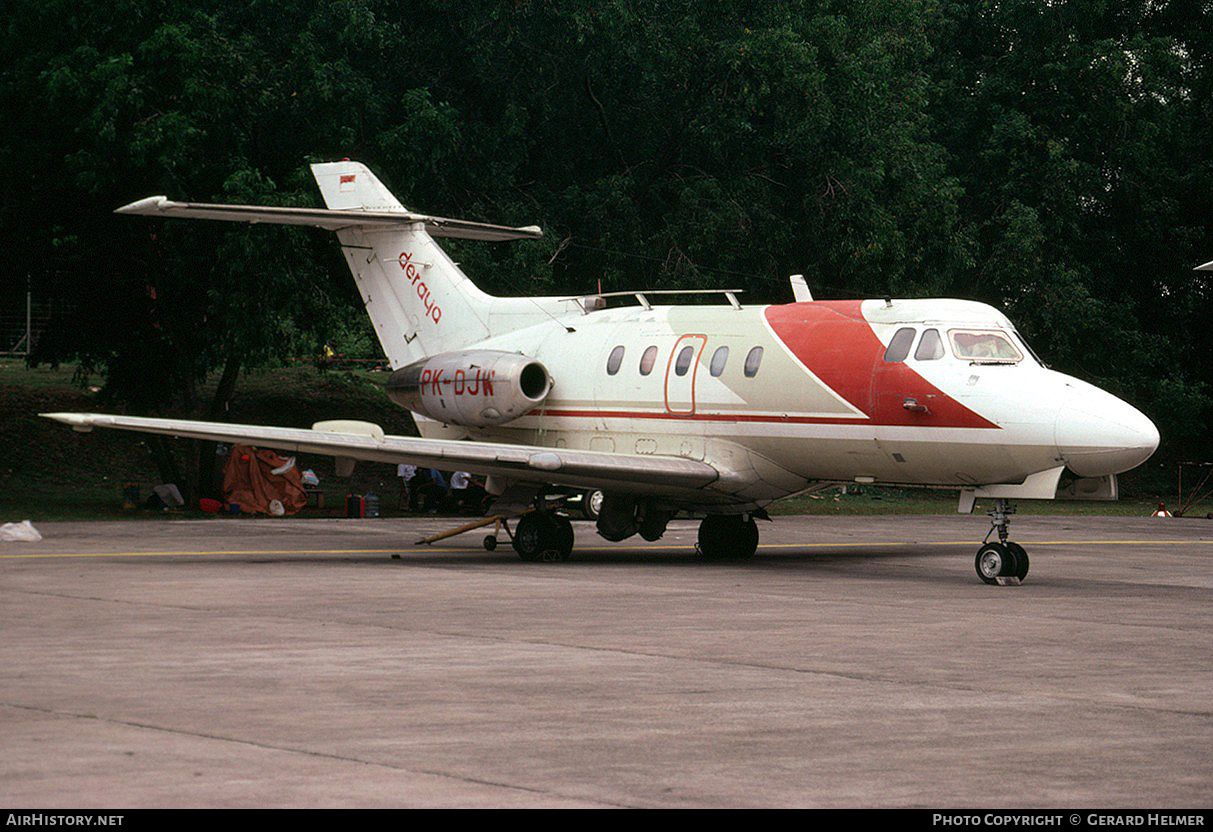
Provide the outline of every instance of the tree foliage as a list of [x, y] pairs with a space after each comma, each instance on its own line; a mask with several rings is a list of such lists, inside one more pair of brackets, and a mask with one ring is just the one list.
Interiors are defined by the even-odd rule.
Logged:
[[132, 406], [150, 410], [191, 395], [197, 380], [234, 360], [246, 366], [312, 350], [358, 314], [356, 296], [328, 236], [299, 230], [135, 221], [110, 215], [115, 206], [154, 193], [195, 200], [318, 205], [306, 163], [348, 156], [369, 163], [408, 206], [447, 215], [545, 227], [543, 242], [507, 246], [457, 244], [457, 257], [485, 289], [503, 294], [729, 284], [764, 302], [786, 300], [786, 274], [803, 271], [818, 296], [943, 295], [977, 298], [1004, 307], [1047, 361], [1125, 394], [1158, 421], [1173, 455], [1195, 454], [1211, 423], [1209, 285], [1192, 267], [1213, 257], [1213, 19], [1205, 2], [786, 0], [772, 3], [672, 0], [447, 4], [431, 0], [256, 0], [242, 5], [203, 0], [128, 0], [92, 7], [58, 0], [11, 0], [0, 34], [0, 158], [9, 174], [0, 210], [10, 280], [52, 272], [72, 274], [82, 316], [45, 345], [106, 375], [107, 387]]

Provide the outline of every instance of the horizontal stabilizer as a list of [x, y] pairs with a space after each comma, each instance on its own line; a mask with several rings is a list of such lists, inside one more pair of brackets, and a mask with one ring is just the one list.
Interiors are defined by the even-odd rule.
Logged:
[[195, 203], [171, 201], [164, 196], [152, 196], [116, 209], [116, 213], [161, 217], [192, 218], [244, 222], [312, 226], [334, 231], [350, 228], [375, 229], [399, 228], [422, 223], [430, 236], [491, 241], [500, 241], [541, 238], [543, 233], [538, 226], [512, 227], [396, 211], [373, 211]]

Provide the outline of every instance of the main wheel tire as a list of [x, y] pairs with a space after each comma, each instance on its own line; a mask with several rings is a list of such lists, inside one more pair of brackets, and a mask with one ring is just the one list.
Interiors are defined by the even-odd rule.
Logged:
[[555, 562], [567, 560], [571, 554], [573, 543], [573, 528], [567, 518], [545, 512], [532, 512], [519, 518], [514, 535], [513, 546], [523, 561]]
[[646, 511], [644, 518], [639, 523], [638, 532], [643, 539], [649, 542], [655, 542], [663, 537], [672, 515], [669, 511], [654, 510]]
[[708, 560], [747, 559], [753, 556], [757, 547], [759, 535], [756, 523], [753, 518], [740, 515], [710, 515], [701, 522], [697, 538], [697, 552]]
[[696, 551], [703, 558], [709, 560], [716, 560], [727, 556], [724, 538], [727, 530], [727, 518], [722, 515], [709, 515], [702, 520], [698, 529]]
[[548, 535], [546, 531], [546, 524], [542, 523], [538, 514], [532, 513], [521, 516], [517, 522], [512, 542], [513, 547], [523, 561], [535, 561], [546, 547]]
[[986, 543], [978, 551], [975, 558], [975, 568], [979, 577], [984, 583], [992, 585], [997, 584], [997, 577], [1007, 577], [1013, 575], [1018, 568], [1017, 560], [1014, 553], [1001, 543]]
[[581, 512], [586, 519], [597, 520], [600, 513], [604, 496], [601, 490], [596, 489], [584, 492], [581, 503]]
[[574, 531], [571, 521], [563, 515], [549, 515], [552, 522], [552, 541], [553, 547], [560, 555], [559, 560], [563, 561], [568, 560], [571, 555], [574, 544]]
[[1030, 564], [1028, 555], [1022, 546], [1013, 542], [1008, 542], [1005, 547], [1013, 553], [1016, 561], [1016, 565], [1015, 576], [1022, 582], [1028, 573]]
[[747, 559], [753, 557], [756, 552], [759, 541], [759, 533], [756, 521], [753, 517], [748, 517], [740, 525], [737, 538], [735, 544], [737, 548], [736, 557]]

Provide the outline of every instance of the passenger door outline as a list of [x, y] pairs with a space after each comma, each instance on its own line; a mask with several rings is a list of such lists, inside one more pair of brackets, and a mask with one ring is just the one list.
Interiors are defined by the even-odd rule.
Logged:
[[[696, 376], [700, 360], [707, 343], [707, 336], [703, 334], [684, 334], [678, 338], [669, 354], [664, 383], [664, 401], [667, 414], [693, 415], [696, 409], [695, 392]], [[673, 372], [678, 353], [686, 346], [695, 346], [697, 341], [699, 347], [693, 354], [692, 362], [685, 376], [679, 376]]]

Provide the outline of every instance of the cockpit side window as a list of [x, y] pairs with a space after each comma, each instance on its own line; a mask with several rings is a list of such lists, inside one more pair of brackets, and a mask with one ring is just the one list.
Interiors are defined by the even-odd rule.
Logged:
[[949, 330], [949, 336], [954, 354], [960, 359], [985, 363], [1017, 363], [1023, 359], [1023, 354], [1012, 342], [1005, 333], [997, 330]]
[[1038, 364], [1043, 367], [1048, 368], [1048, 366], [1032, 348], [1018, 331], [1012, 330], [1014, 336], [1020, 347]]
[[885, 352], [884, 361], [888, 363], [902, 362], [907, 357], [916, 333], [915, 329], [911, 327], [904, 327], [897, 330]]
[[921, 361], [941, 359], [946, 355], [942, 340], [937, 329], [932, 328], [925, 331], [914, 354], [915, 359]]

